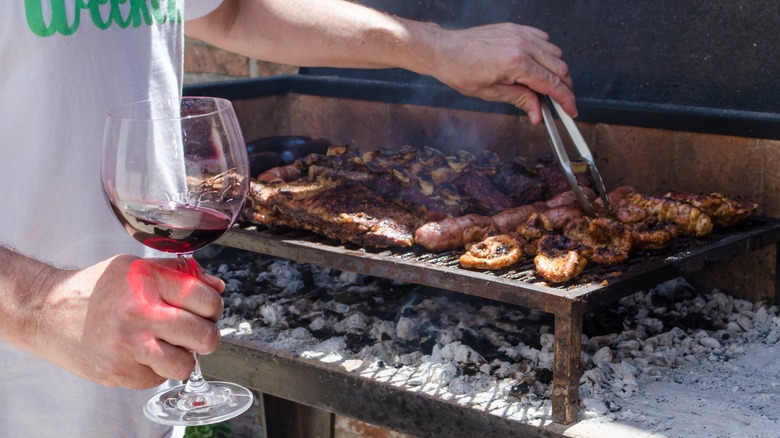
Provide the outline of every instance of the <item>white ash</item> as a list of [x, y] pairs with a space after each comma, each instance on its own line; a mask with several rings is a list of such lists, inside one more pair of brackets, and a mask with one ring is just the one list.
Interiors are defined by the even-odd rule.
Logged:
[[[228, 253], [202, 264], [226, 281], [225, 316], [219, 323], [224, 335], [258, 340], [272, 347], [343, 366], [350, 372], [524, 422], [548, 425], [551, 412], [553, 345], [553, 318], [546, 313], [457, 294], [243, 252]], [[769, 438], [780, 424], [780, 381], [762, 382], [761, 372], [773, 368], [757, 367], [752, 379], [735, 384], [725, 377], [750, 368], [752, 357], [759, 362], [780, 352], [780, 320], [777, 307], [734, 298], [721, 291], [699, 292], [681, 278], [622, 299], [617, 303], [586, 316], [582, 347], [582, 376], [580, 380], [581, 420], [603, 422], [626, 421], [649, 428], [657, 436], [675, 436], [676, 423], [660, 421], [651, 413], [642, 411], [647, 389], [664, 379], [692, 388], [718, 388], [730, 394], [745, 394], [742, 407], [769, 425], [766, 436], [761, 428], [738, 436]], [[728, 436], [699, 430], [679, 432], [705, 437]], [[775, 375], [780, 375], [780, 366], [774, 365]]]

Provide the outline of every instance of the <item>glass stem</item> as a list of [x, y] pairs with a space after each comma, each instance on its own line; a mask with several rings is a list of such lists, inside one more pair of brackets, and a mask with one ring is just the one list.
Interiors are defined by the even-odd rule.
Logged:
[[[195, 361], [195, 366], [184, 388], [184, 392], [191, 393], [196, 393], [208, 391], [210, 387], [207, 381], [203, 378], [200, 366], [197, 352], [192, 351], [192, 354]], [[177, 271], [199, 278], [197, 265], [191, 253], [185, 254], [177, 254]]]
[[195, 360], [195, 366], [184, 388], [184, 392], [195, 393], [204, 392], [209, 390], [210, 386], [208, 382], [203, 378], [199, 362], [198, 354], [196, 352], [192, 352], [193, 357]]
[[191, 253], [184, 254], [177, 254], [177, 270], [183, 273], [188, 274], [196, 278], [199, 278], [197, 265], [195, 260]]

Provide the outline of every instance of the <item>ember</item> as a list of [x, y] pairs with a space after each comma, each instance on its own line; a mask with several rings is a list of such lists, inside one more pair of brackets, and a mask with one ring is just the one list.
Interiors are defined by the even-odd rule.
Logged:
[[[549, 417], [553, 351], [553, 320], [547, 313], [468, 296], [225, 248], [218, 258], [202, 261], [207, 268], [227, 281], [225, 317], [219, 323], [226, 337], [256, 341], [276, 349], [331, 363], [349, 364], [349, 371], [381, 381], [394, 382], [417, 392], [458, 400], [463, 404], [509, 418], [543, 424]], [[775, 360], [764, 370], [748, 367], [748, 356], [763, 362], [780, 353], [780, 319], [777, 308], [733, 298], [718, 290], [702, 293], [680, 278], [625, 298], [585, 316], [580, 394], [582, 401], [579, 428], [591, 423], [628, 422], [653, 428], [660, 427], [681, 432], [666, 436], [704, 436], [689, 423], [658, 425], [657, 407], [647, 410], [647, 405], [680, 396], [680, 391], [655, 389], [667, 375], [677, 387], [696, 392], [714, 389], [725, 393], [728, 403], [741, 403], [737, 416], [748, 416], [757, 427], [740, 436], [771, 437], [780, 421], [775, 402], [779, 389], [780, 368]]]

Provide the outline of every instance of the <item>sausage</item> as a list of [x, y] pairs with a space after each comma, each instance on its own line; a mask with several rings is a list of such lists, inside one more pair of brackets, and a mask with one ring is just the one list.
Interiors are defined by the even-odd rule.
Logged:
[[508, 209], [497, 214], [492, 217], [496, 224], [503, 233], [507, 233], [515, 231], [518, 226], [526, 221], [533, 213], [537, 212], [542, 213], [547, 210], [547, 205], [542, 202], [538, 202]]
[[492, 217], [473, 214], [469, 214], [458, 217], [449, 218], [427, 223], [419, 227], [415, 232], [415, 242], [431, 252], [437, 252], [464, 247], [468, 243], [479, 241], [491, 235], [498, 234], [499, 229]]
[[[544, 202], [550, 208], [573, 204], [578, 202], [577, 196], [574, 192], [570, 190], [556, 195]], [[587, 187], [582, 187], [582, 190], [586, 198], [591, 201], [596, 198], [595, 192], [591, 189]]]

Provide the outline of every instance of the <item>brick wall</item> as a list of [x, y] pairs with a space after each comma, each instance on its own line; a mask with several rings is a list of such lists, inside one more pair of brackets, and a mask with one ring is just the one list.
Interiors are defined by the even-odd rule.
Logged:
[[272, 76], [286, 74], [294, 74], [298, 72], [298, 67], [260, 61], [238, 55], [209, 45], [197, 40], [188, 38], [185, 42], [184, 71], [184, 77], [185, 83], [191, 83], [221, 81], [235, 79]]

